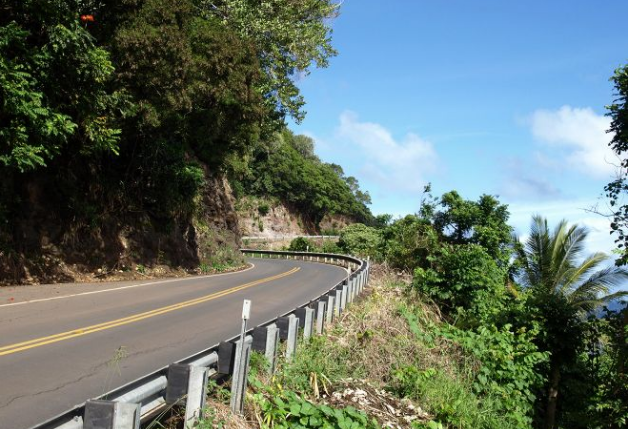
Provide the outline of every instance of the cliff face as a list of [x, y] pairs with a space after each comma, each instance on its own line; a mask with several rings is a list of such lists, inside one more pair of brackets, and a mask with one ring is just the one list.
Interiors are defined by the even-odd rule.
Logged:
[[109, 212], [105, 204], [101, 205], [100, 212], [94, 214], [94, 222], [71, 215], [72, 201], [64, 200], [51, 182], [42, 177], [32, 177], [16, 186], [16, 191], [21, 196], [18, 211], [23, 214], [1, 228], [0, 235], [0, 284], [19, 284], [128, 279], [148, 276], [183, 275], [196, 272], [206, 272], [241, 262], [242, 258], [237, 249], [241, 245], [239, 224], [230, 187], [224, 177], [206, 172], [204, 193], [198, 197], [195, 214], [171, 219], [155, 219], [145, 212], [135, 212], [130, 208], [121, 212]]
[[275, 240], [285, 239], [289, 241], [292, 237], [303, 235], [336, 235], [343, 227], [355, 221], [346, 216], [338, 215], [326, 215], [318, 226], [308, 222], [307, 213], [302, 213], [276, 200], [246, 196], [237, 201], [236, 208], [240, 221], [240, 229], [242, 237], [257, 237]]

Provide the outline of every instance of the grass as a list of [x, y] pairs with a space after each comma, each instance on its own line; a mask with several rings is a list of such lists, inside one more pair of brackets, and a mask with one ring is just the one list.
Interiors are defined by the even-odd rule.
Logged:
[[433, 327], [444, 323], [437, 308], [408, 289], [408, 280], [379, 268], [372, 276], [368, 294], [349, 307], [321, 338], [316, 336], [300, 344], [292, 362], [287, 363], [281, 358], [275, 375], [269, 374], [264, 356], [256, 353], [252, 355], [249, 387], [244, 416], [232, 416], [228, 408], [228, 391], [213, 385], [215, 393], [198, 427], [202, 429], [236, 428], [240, 429], [277, 428], [351, 427], [355, 429], [383, 427], [386, 422], [398, 427], [417, 429], [484, 429], [508, 429], [513, 427], [500, 411], [496, 397], [474, 395], [472, 383], [479, 363], [454, 343], [436, 334]]
[[[421, 410], [420, 418], [404, 427], [427, 428], [469, 428], [506, 429], [510, 427], [500, 411], [496, 398], [476, 396], [473, 392], [473, 379], [479, 363], [457, 345], [432, 333], [431, 327], [444, 323], [437, 308], [410, 290], [404, 280], [393, 273], [381, 271], [373, 276], [368, 296], [349, 308], [329, 330], [326, 336], [313, 338], [306, 344], [301, 345], [295, 358], [290, 364], [282, 363], [275, 376], [261, 381], [269, 385], [281, 386], [282, 391], [292, 391], [312, 401], [326, 403], [341, 389], [359, 389], [363, 386], [372, 386], [392, 394], [393, 398], [386, 399], [391, 407], [403, 407], [404, 401]], [[415, 316], [408, 319], [408, 313]]]

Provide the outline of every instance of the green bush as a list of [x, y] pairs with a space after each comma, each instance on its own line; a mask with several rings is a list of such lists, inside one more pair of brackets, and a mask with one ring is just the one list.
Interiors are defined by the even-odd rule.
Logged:
[[440, 246], [437, 234], [429, 222], [414, 215], [409, 215], [382, 228], [383, 246], [383, 253], [388, 264], [393, 267], [405, 270], [412, 270], [417, 267], [421, 266], [425, 267], [428, 261], [428, 257], [436, 251]]
[[304, 237], [297, 237], [292, 240], [288, 248], [289, 251], [299, 251], [304, 252], [308, 250], [312, 251], [315, 247], [311, 241]]
[[506, 270], [498, 266], [494, 259], [480, 245], [468, 244], [470, 245], [443, 246], [432, 260], [433, 268], [417, 268], [414, 273], [413, 286], [416, 290], [430, 298], [442, 307], [461, 326], [476, 326], [497, 317], [504, 309], [506, 297]]
[[[252, 398], [261, 411], [262, 427], [271, 427], [279, 429], [304, 429], [313, 428], [332, 429], [336, 428], [343, 429], [376, 429], [380, 427], [375, 420], [369, 420], [365, 414], [352, 407], [348, 407], [340, 409], [324, 405], [313, 404], [290, 390], [276, 390], [267, 388], [254, 394]], [[262, 384], [257, 384], [257, 389], [262, 388]]]
[[380, 255], [379, 250], [381, 242], [380, 234], [378, 230], [360, 223], [356, 223], [345, 227], [340, 233], [340, 237], [338, 243], [338, 247], [346, 253], [364, 257], [379, 258]]
[[258, 212], [260, 215], [261, 216], [265, 216], [269, 213], [270, 209], [270, 206], [266, 203], [261, 203], [258, 207]]

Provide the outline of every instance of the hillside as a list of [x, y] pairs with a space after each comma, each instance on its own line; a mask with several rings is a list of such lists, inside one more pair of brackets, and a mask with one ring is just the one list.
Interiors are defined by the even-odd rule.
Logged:
[[84, 0], [37, 2], [7, 1], [0, 8], [0, 177], [0, 284], [68, 281], [155, 275], [183, 275], [240, 265], [239, 245], [242, 231], [236, 210], [237, 201], [248, 196], [271, 199], [284, 205], [306, 231], [317, 231], [325, 216], [342, 215], [365, 222], [370, 215], [362, 194], [337, 166], [324, 164], [314, 157], [312, 142], [286, 130], [286, 118], [302, 119], [304, 102], [294, 80], [313, 66], [324, 67], [335, 52], [330, 43], [329, 21], [338, 9], [329, 1], [307, 1], [308, 8], [297, 2], [279, 2], [273, 10], [259, 10], [254, 3], [225, 0], [216, 2], [141, 0], [120, 0], [108, 5]]

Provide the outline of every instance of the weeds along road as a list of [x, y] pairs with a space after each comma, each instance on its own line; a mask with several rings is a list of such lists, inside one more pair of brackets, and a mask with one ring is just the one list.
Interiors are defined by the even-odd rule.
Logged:
[[159, 281], [90, 284], [55, 286], [30, 286], [0, 289], [0, 429], [25, 429], [54, 416], [82, 402], [218, 343], [240, 332], [242, 299], [252, 299], [251, 327], [284, 313], [320, 295], [346, 276], [346, 271], [339, 267], [298, 261], [249, 259], [254, 267], [242, 272], [211, 276]]

